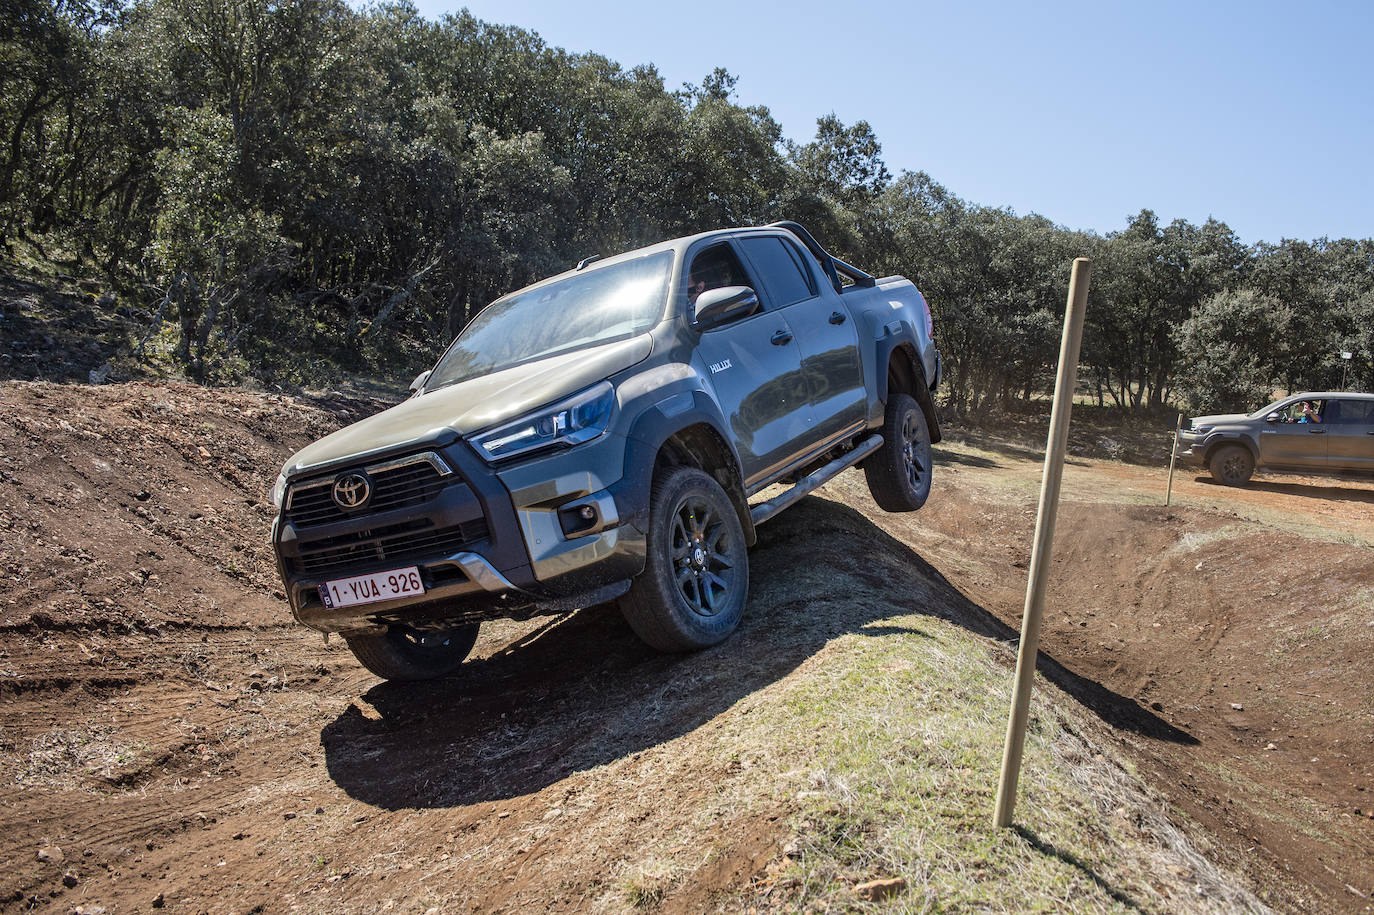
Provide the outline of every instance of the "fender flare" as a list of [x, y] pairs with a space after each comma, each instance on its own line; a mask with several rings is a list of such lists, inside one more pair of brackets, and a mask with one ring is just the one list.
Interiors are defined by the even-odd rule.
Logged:
[[915, 342], [907, 336], [893, 335], [876, 340], [875, 356], [876, 364], [875, 380], [878, 400], [885, 405], [888, 398], [888, 375], [887, 368], [894, 352], [901, 352], [904, 361], [910, 369], [916, 382], [914, 396], [926, 417], [932, 444], [941, 442], [942, 438], [937, 412], [923, 366], [915, 354]]
[[754, 544], [755, 534], [744, 495], [740, 459], [718, 406], [703, 390], [692, 389], [667, 396], [646, 410], [634, 422], [626, 438], [625, 465], [623, 478], [611, 488], [622, 518], [647, 535], [652, 486], [659, 453], [667, 441], [675, 435], [694, 426], [707, 426], [723, 446], [729, 466], [723, 468], [739, 485], [725, 488], [740, 516], [747, 544]]
[[1219, 447], [1230, 444], [1240, 444], [1248, 449], [1257, 468], [1260, 464], [1259, 450], [1255, 441], [1249, 436], [1243, 433], [1222, 433], [1206, 438], [1204, 445], [1204, 462], [1210, 463], [1212, 456]]

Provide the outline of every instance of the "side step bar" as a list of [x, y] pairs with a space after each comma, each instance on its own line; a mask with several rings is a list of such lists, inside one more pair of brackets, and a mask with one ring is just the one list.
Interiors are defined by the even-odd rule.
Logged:
[[750, 509], [750, 515], [755, 525], [761, 524], [828, 481], [845, 469], [854, 465], [882, 446], [884, 440], [880, 434], [874, 434], [860, 442], [854, 449], [830, 462], [801, 480], [785, 492]]

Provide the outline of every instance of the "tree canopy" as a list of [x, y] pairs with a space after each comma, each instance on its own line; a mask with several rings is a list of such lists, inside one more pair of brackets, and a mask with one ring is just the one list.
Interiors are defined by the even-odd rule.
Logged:
[[788, 143], [767, 108], [739, 104], [733, 75], [718, 67], [696, 84], [671, 90], [651, 65], [627, 69], [597, 54], [569, 54], [523, 29], [483, 22], [464, 12], [429, 21], [405, 0], [360, 8], [335, 0], [0, 0], [0, 244], [12, 259], [22, 247], [94, 272], [162, 327], [160, 357], [203, 382], [259, 378], [304, 381], [349, 371], [417, 369], [431, 360], [480, 308], [497, 296], [585, 258], [714, 227], [797, 219], [839, 255], [878, 273], [905, 273], [930, 299], [947, 371], [946, 401], [954, 411], [1017, 407], [1047, 390], [1072, 258], [1096, 259], [1081, 377], [1099, 401], [1145, 411], [1181, 399], [1198, 406], [1234, 406], [1273, 390], [1336, 386], [1342, 375], [1341, 350], [1353, 352], [1351, 385], [1374, 386], [1374, 241], [1344, 239], [1245, 244], [1221, 221], [1167, 223], [1145, 209], [1105, 236], [962, 200], [921, 171], [891, 175], [871, 125], [823, 116], [810, 143]]

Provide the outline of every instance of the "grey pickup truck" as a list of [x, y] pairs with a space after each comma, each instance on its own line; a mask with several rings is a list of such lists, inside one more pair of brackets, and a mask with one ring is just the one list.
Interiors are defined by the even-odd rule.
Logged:
[[875, 278], [829, 255], [802, 226], [787, 222], [694, 235], [606, 258], [587, 258], [574, 269], [507, 295], [480, 311], [433, 368], [416, 378], [409, 400], [312, 443], [289, 460], [276, 483], [273, 543], [293, 614], [305, 626], [342, 636], [362, 664], [382, 678], [417, 681], [454, 672], [472, 649], [481, 621], [559, 613], [616, 599], [632, 629], [649, 645], [668, 652], [706, 647], [727, 638], [742, 617], [748, 589], [748, 553], [757, 526], [847, 467], [862, 463], [872, 496], [887, 511], [912, 511], [924, 505], [931, 486], [931, 444], [941, 439], [933, 400], [941, 369], [929, 308], [914, 284], [901, 277]]

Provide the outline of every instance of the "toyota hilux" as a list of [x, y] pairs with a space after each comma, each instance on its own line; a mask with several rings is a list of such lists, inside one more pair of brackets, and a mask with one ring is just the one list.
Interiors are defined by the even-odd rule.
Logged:
[[401, 404], [324, 437], [290, 458], [277, 481], [272, 539], [292, 613], [304, 626], [341, 635], [364, 666], [385, 679], [415, 680], [449, 675], [471, 651], [482, 621], [559, 613], [616, 600], [634, 632], [664, 652], [695, 649], [721, 642], [736, 628], [747, 603], [748, 556], [758, 526], [844, 469], [861, 463], [874, 500], [886, 511], [916, 511], [931, 492], [931, 444], [941, 439], [933, 397], [942, 372], [928, 304], [913, 284], [899, 275], [878, 279], [826, 252], [800, 224], [786, 223], [702, 233], [605, 258], [588, 257], [575, 268], [501, 297], [476, 315]]

